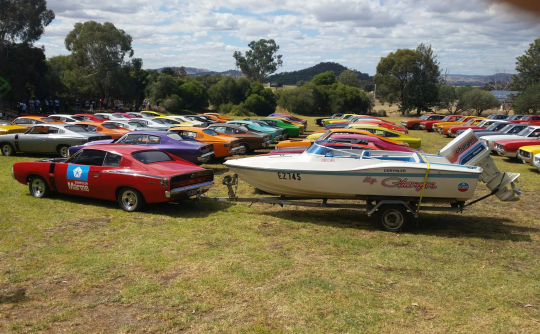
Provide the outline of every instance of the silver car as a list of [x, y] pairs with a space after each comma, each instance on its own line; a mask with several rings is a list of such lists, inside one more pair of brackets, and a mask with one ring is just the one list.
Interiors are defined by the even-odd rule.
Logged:
[[47, 154], [49, 153], [58, 154], [63, 157], [69, 157], [69, 147], [83, 144], [91, 141], [111, 139], [111, 136], [97, 134], [94, 132], [90, 132], [80, 126], [71, 124], [38, 124], [28, 129], [25, 133], [0, 135], [0, 149], [3, 156], [11, 156], [17, 153], [40, 153]]
[[135, 119], [130, 119], [132, 120], [112, 120], [106, 121], [103, 123], [108, 123], [133, 131], [152, 131], [161, 130], [159, 129], [145, 126], [143, 123], [139, 122]]

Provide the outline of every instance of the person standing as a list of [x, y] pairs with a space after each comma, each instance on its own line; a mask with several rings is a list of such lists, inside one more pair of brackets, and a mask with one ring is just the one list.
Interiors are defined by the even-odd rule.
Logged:
[[159, 107], [160, 103], [159, 100], [156, 102], [157, 112], [159, 112]]
[[122, 101], [120, 101], [119, 104], [119, 108], [120, 112], [122, 112], [123, 114], [124, 110], [124, 105]]
[[51, 113], [53, 113], [54, 105], [54, 101], [50, 95], [49, 100], [49, 113], [53, 114]]
[[106, 98], [103, 102], [103, 108], [106, 112], [108, 104], [107, 99]]
[[28, 108], [30, 113], [32, 113], [33, 112], [34, 102], [32, 98], [30, 98], [29, 101]]
[[144, 99], [142, 104], [143, 110], [146, 110], [147, 103], [146, 99]]
[[37, 113], [41, 113], [40, 102], [37, 98], [34, 99], [35, 103], [35, 108], [37, 112]]
[[60, 101], [58, 97], [55, 97], [54, 103], [55, 107], [55, 112], [58, 113], [60, 112]]
[[42, 110], [46, 113], [49, 112], [49, 103], [47, 98], [44, 99], [44, 104], [43, 109], [45, 110]]
[[27, 107], [25, 103], [23, 101], [21, 104], [21, 111], [23, 114], [26, 113]]
[[77, 98], [75, 102], [76, 109], [76, 113], [79, 114], [80, 112], [80, 108], [81, 104], [79, 98]]
[[85, 111], [91, 110], [90, 109], [90, 103], [88, 98], [86, 98], [85, 101]]
[[151, 101], [148, 101], [147, 105], [148, 109], [147, 110], [151, 111]]

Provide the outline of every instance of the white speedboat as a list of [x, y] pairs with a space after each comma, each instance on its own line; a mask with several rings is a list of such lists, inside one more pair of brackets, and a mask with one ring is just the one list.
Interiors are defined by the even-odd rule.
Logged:
[[[225, 164], [244, 181], [259, 189], [272, 194], [292, 197], [315, 198], [346, 198], [367, 199], [388, 198], [438, 200], [462, 202], [473, 197], [478, 181], [491, 182], [490, 189], [502, 200], [514, 199], [514, 194], [520, 192], [513, 185], [519, 174], [500, 173], [493, 164], [488, 149], [469, 129], [444, 148], [439, 155], [429, 155], [415, 152], [366, 151], [357, 148], [343, 149], [328, 148], [315, 143], [302, 154], [291, 154], [260, 156], [242, 159], [228, 160]], [[505, 188], [512, 183], [512, 190]]]

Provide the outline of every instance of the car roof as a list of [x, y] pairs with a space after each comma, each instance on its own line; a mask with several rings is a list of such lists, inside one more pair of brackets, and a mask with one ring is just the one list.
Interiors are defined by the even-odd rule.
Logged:
[[196, 132], [200, 132], [205, 129], [200, 128], [190, 127], [172, 127], [174, 128], [170, 128], [170, 130], [178, 131], [182, 130]]
[[94, 116], [94, 114], [76, 114], [73, 116]]
[[41, 120], [43, 118], [49, 118], [49, 116], [42, 115], [44, 116], [22, 116], [17, 118], [19, 119], [24, 118], [28, 119]]
[[125, 144], [101, 144], [99, 145], [95, 145], [83, 147], [83, 149], [92, 149], [108, 151], [113, 151], [119, 153], [124, 153], [129, 154], [134, 152], [143, 151], [147, 151], [152, 150], [157, 151], [158, 149], [151, 148], [146, 146], [135, 145]]
[[243, 126], [235, 124], [229, 123], [215, 123], [208, 126], [209, 128], [211, 127], [215, 127], [226, 126], [238, 129], [242, 128]]
[[81, 122], [76, 122], [75, 125], [80, 124], [90, 125], [101, 126], [102, 123], [98, 122], [86, 121], [79, 121]]
[[156, 131], [137, 130], [134, 131], [132, 131], [125, 133], [128, 134], [145, 134], [158, 136], [162, 137], [172, 132]]
[[40, 124], [35, 124], [31, 127], [42, 126], [54, 126], [63, 128], [69, 126], [74, 126], [78, 124], [68, 123], [70, 124], [62, 123], [42, 123]]

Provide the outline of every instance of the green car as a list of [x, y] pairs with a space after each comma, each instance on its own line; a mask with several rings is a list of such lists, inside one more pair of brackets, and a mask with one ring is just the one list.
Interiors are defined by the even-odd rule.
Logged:
[[289, 137], [299, 137], [300, 133], [300, 127], [296, 126], [289, 122], [277, 119], [271, 118], [259, 118], [258, 120], [269, 124], [270, 125], [285, 129], [287, 132]]

